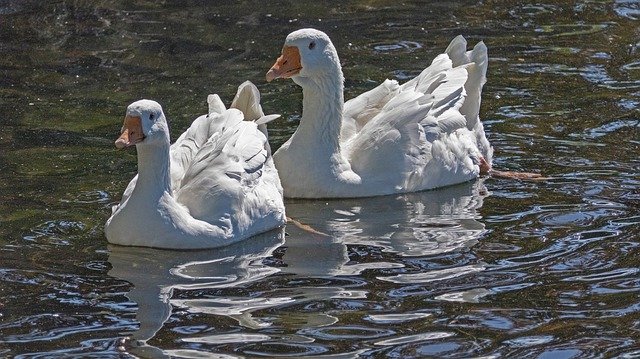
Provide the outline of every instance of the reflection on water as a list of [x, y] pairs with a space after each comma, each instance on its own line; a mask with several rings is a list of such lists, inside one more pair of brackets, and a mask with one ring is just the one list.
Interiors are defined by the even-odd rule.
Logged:
[[[229, 318], [245, 329], [261, 331], [257, 333], [219, 332], [215, 334], [204, 333], [199, 329], [179, 331], [181, 341], [202, 346], [233, 344], [256, 345], [261, 348], [252, 350], [263, 355], [276, 354], [268, 348], [274, 341], [309, 351], [316, 337], [329, 340], [380, 338], [392, 336], [394, 331], [346, 325], [330, 312], [311, 310], [263, 314], [277, 308], [313, 306], [320, 302], [335, 300], [346, 301], [368, 300], [372, 293], [362, 288], [357, 277], [365, 271], [376, 272], [393, 269], [411, 272], [401, 260], [379, 260], [351, 254], [367, 246], [379, 252], [407, 258], [443, 255], [454, 252], [463, 252], [474, 244], [485, 231], [477, 212], [486, 193], [483, 183], [479, 181], [436, 191], [357, 200], [309, 201], [296, 201], [289, 203], [289, 214], [324, 234], [307, 231], [291, 225], [287, 227], [288, 235], [284, 244], [277, 234], [261, 236], [219, 251], [181, 252], [110, 246], [109, 261], [113, 267], [108, 274], [133, 284], [133, 288], [126, 296], [137, 304], [136, 319], [141, 325], [130, 337], [146, 343], [160, 330], [172, 313], [172, 308], [212, 318]], [[418, 273], [379, 276], [377, 280], [403, 284], [436, 281], [470, 274], [469, 265], [437, 270], [422, 270]], [[429, 313], [414, 311], [401, 314], [376, 314], [368, 316], [371, 323], [401, 323], [429, 317]], [[282, 276], [289, 284], [255, 292], [230, 294], [230, 289], [246, 287], [273, 275]], [[382, 346], [447, 337], [428, 333], [411, 339], [407, 337], [383, 340], [375, 344]], [[265, 260], [280, 245], [284, 253], [277, 268], [265, 265]], [[133, 353], [160, 353], [149, 346], [132, 346]], [[279, 328], [295, 329], [298, 334], [294, 337], [272, 333]], [[466, 294], [454, 293], [451, 300], [475, 300]], [[173, 296], [175, 289], [182, 292], [178, 299]], [[481, 265], [474, 265], [475, 271], [484, 269]]]
[[[285, 293], [294, 300], [288, 304], [297, 308], [303, 306], [305, 314], [295, 314], [296, 321], [291, 321], [292, 312], [287, 310], [283, 314], [268, 313], [273, 326], [294, 329], [304, 337], [289, 341], [299, 345], [309, 342], [340, 340], [366, 340], [394, 337], [397, 332], [378, 326], [386, 324], [416, 323], [432, 314], [419, 309], [409, 309], [397, 314], [388, 313], [386, 308], [372, 304], [371, 299], [381, 294], [373, 291], [378, 281], [393, 281], [392, 278], [416, 271], [433, 273], [438, 271], [415, 268], [414, 260], [431, 257], [436, 258], [471, 247], [485, 231], [483, 225], [476, 220], [479, 216], [477, 212], [486, 193], [482, 181], [449, 188], [439, 191], [354, 200], [306, 201], [291, 201], [287, 203], [289, 215], [325, 234], [321, 235], [305, 232], [294, 226], [288, 226], [284, 253], [281, 260], [282, 272], [294, 276], [286, 287], [271, 291], [270, 295]], [[331, 315], [331, 311], [316, 306], [326, 301], [337, 301], [347, 308], [371, 311], [371, 315], [363, 319], [378, 324], [373, 327], [353, 325]], [[378, 341], [375, 345], [384, 346], [446, 337], [428, 333], [409, 338], [397, 338]], [[447, 270], [463, 277], [465, 268], [453, 265]], [[360, 289], [365, 283], [358, 277], [366, 274], [371, 290]], [[261, 344], [259, 354], [274, 355], [273, 349], [263, 349]], [[390, 275], [394, 271], [400, 271], [405, 274]]]
[[363, 199], [318, 201], [291, 201], [287, 203], [288, 214], [327, 236], [311, 235], [300, 233], [290, 226], [288, 230], [292, 234], [287, 240], [287, 250], [283, 257], [286, 266], [282, 272], [318, 276], [360, 275], [366, 269], [398, 268], [403, 266], [393, 262], [376, 261], [363, 255], [362, 260], [356, 251], [348, 254], [348, 246], [354, 247], [361, 246], [378, 251], [405, 257], [441, 255], [446, 253], [461, 251], [474, 245], [484, 232], [484, 225], [476, 220], [480, 217], [476, 211], [482, 206], [482, 200], [487, 194], [482, 181], [446, 188], [442, 190]]
[[[297, 2], [245, 2], [15, 1], [0, 1], [0, 357], [332, 357], [455, 357], [530, 358], [637, 357], [640, 353], [640, 206], [640, 152], [639, 3], [633, 0], [399, 2], [395, 1]], [[370, 89], [387, 77], [404, 81], [416, 75], [458, 34], [488, 44], [490, 60], [481, 113], [499, 169], [539, 171], [553, 178], [544, 182], [515, 182], [492, 178], [433, 192], [353, 200], [287, 202], [289, 216], [323, 234], [288, 225], [284, 236], [273, 233], [222, 250], [182, 252], [107, 246], [102, 225], [137, 167], [135, 152], [115, 152], [113, 144], [125, 105], [140, 98], [156, 98], [165, 108], [173, 135], [181, 133], [207, 105], [201, 101], [211, 92], [230, 100], [241, 81], [251, 80], [261, 89], [264, 111], [284, 115], [268, 125], [274, 149], [290, 136], [300, 118], [301, 90], [289, 81], [266, 84], [263, 77], [288, 32], [309, 25], [330, 33], [339, 51], [345, 74], [346, 99]]]
[[[195, 290], [207, 288], [226, 288], [245, 285], [263, 279], [279, 271], [275, 268], [266, 266], [262, 261], [272, 254], [273, 250], [282, 244], [284, 235], [281, 229], [252, 238], [252, 239], [214, 251], [172, 251], [133, 247], [109, 246], [109, 256], [108, 260], [112, 267], [107, 274], [131, 283], [133, 288], [126, 296], [137, 304], [136, 320], [140, 323], [139, 328], [130, 336], [137, 340], [146, 341], [154, 336], [171, 314], [171, 304], [187, 304], [182, 301], [173, 302], [171, 298], [175, 289], [188, 290]], [[227, 315], [233, 315], [239, 311], [229, 306]], [[245, 303], [239, 303], [240, 307]]]

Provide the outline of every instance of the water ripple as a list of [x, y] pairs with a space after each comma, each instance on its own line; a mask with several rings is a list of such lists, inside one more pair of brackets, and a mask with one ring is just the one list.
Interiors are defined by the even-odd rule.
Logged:
[[330, 350], [327, 346], [316, 344], [301, 344], [281, 342], [261, 342], [259, 343], [246, 345], [239, 348], [240, 352], [255, 356], [274, 357], [299, 357], [317, 355], [325, 353]]
[[96, 203], [100, 203], [105, 204], [113, 201], [110, 195], [106, 191], [100, 190], [93, 191], [83, 191], [72, 195], [68, 195], [71, 197], [59, 199], [61, 202], [66, 203], [89, 204]]
[[[457, 338], [452, 337], [438, 340], [428, 341], [422, 341], [414, 343], [409, 343], [396, 346], [385, 352], [385, 357], [394, 358], [417, 358], [432, 357], [436, 358], [459, 357], [477, 357], [477, 353], [483, 349], [490, 346], [493, 341], [483, 339], [465, 340], [461, 338]], [[483, 358], [496, 358], [491, 356]]]
[[220, 334], [198, 337], [189, 337], [180, 339], [185, 342], [195, 343], [218, 344], [241, 343], [261, 342], [271, 340], [271, 336], [260, 334], [238, 333], [231, 333], [227, 334]]
[[400, 284], [417, 283], [429, 283], [435, 281], [440, 281], [450, 279], [475, 273], [485, 270], [486, 265], [480, 264], [470, 265], [459, 267], [455, 267], [438, 270], [435, 270], [427, 272], [410, 274], [399, 274], [394, 276], [382, 277], [377, 277], [377, 279]]
[[464, 328], [468, 329], [475, 328], [479, 328], [511, 334], [530, 331], [543, 325], [552, 320], [546, 311], [542, 311], [531, 309], [525, 309], [513, 308], [508, 310], [502, 310], [498, 309], [474, 310], [467, 314], [461, 314], [449, 320], [449, 326], [456, 328]]
[[587, 81], [599, 86], [610, 89], [625, 89], [630, 90], [640, 88], [640, 81], [615, 80], [609, 74], [604, 65], [594, 64], [590, 64], [580, 68], [573, 67], [563, 64], [531, 63], [525, 64], [513, 64], [512, 67], [515, 71], [527, 74], [533, 74], [540, 73], [566, 76], [579, 75]]
[[614, 133], [618, 131], [625, 130], [632, 130], [636, 128], [640, 127], [640, 120], [615, 120], [597, 127], [586, 130], [581, 136], [585, 136], [591, 139], [597, 139]]
[[522, 348], [508, 352], [507, 357], [519, 357], [524, 356], [549, 359], [554, 358], [564, 358], [568, 359], [577, 358], [589, 358], [616, 357], [619, 352], [630, 349], [636, 344], [634, 340], [630, 339], [622, 339], [602, 337], [596, 337], [587, 335], [584, 337], [576, 340], [571, 343], [549, 343], [544, 346], [537, 346]]
[[[28, 316], [24, 316], [17, 321], [5, 323], [0, 325], [0, 329], [4, 334], [0, 342], [9, 343], [30, 343], [38, 341], [49, 341], [56, 340], [81, 333], [101, 331], [104, 330], [126, 330], [131, 328], [132, 324], [123, 321], [117, 320], [111, 323], [104, 322], [104, 319], [98, 320], [89, 315], [85, 317], [79, 315], [71, 316], [63, 314], [50, 314], [40, 314]], [[24, 333], [6, 334], [10, 329], [18, 330]]]
[[298, 331], [298, 334], [324, 340], [337, 340], [374, 339], [389, 336], [395, 334], [395, 331], [389, 329], [355, 326], [328, 326], [330, 327], [316, 328], [309, 328]]
[[374, 345], [385, 346], [394, 346], [403, 344], [420, 342], [425, 341], [447, 338], [451, 337], [455, 335], [454, 333], [446, 332], [431, 332], [427, 333], [423, 333], [412, 335], [393, 338], [375, 342]]
[[548, 335], [544, 335], [540, 336], [525, 336], [507, 340], [503, 343], [513, 347], [524, 348], [551, 343], [556, 339], [552, 336]]
[[618, 279], [622, 277], [629, 276], [635, 276], [640, 272], [640, 268], [619, 268], [614, 270], [606, 272], [583, 275], [571, 277], [563, 279], [563, 281], [575, 281], [598, 282], [603, 283], [612, 279]]
[[70, 239], [74, 237], [85, 233], [86, 226], [84, 223], [70, 220], [54, 220], [52, 221], [48, 221], [35, 227], [30, 234], [24, 235], [23, 238], [28, 241], [39, 242], [44, 240], [49, 243], [60, 245], [67, 245], [71, 244]]
[[606, 69], [603, 65], [588, 65], [580, 70], [580, 75], [588, 81], [601, 86], [612, 89], [635, 89], [640, 88], [640, 80], [636, 81], [621, 81], [613, 79], [609, 74]]
[[627, 18], [632, 20], [636, 20], [640, 19], [640, 6], [636, 0], [615, 0], [614, 10], [619, 16]]
[[398, 51], [407, 52], [413, 52], [423, 47], [420, 43], [412, 41], [398, 41], [400, 42], [389, 44], [379, 44], [373, 45], [374, 50], [379, 53], [400, 52]]
[[372, 322], [378, 324], [389, 324], [402, 323], [415, 320], [422, 319], [432, 316], [432, 313], [400, 313], [396, 314], [372, 314], [365, 317], [364, 319]]
[[522, 19], [522, 18], [535, 17], [541, 15], [548, 14], [553, 12], [558, 11], [558, 7], [553, 5], [545, 4], [537, 4], [535, 5], [527, 5], [519, 6], [513, 9], [509, 10], [509, 14], [514, 17]]
[[[436, 300], [449, 301], [447, 302], [475, 303], [479, 303], [481, 299], [487, 296], [495, 293], [495, 291], [482, 288], [475, 288], [470, 290], [458, 292], [453, 292], [440, 295], [435, 297]], [[521, 289], [521, 287], [517, 289]]]
[[604, 30], [612, 24], [555, 24], [553, 25], [547, 25], [541, 26], [535, 29], [536, 32], [549, 36], [559, 37], [583, 35], [596, 33]]

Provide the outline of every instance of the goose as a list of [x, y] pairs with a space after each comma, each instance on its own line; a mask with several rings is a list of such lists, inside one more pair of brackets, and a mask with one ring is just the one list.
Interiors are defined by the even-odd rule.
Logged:
[[280, 56], [265, 76], [268, 82], [281, 78], [291, 78], [303, 90], [303, 107], [301, 120], [295, 132], [274, 154], [274, 161], [280, 175], [285, 197], [298, 198], [320, 198], [365, 197], [426, 190], [470, 181], [491, 171], [493, 149], [486, 137], [479, 115], [482, 88], [485, 83], [488, 59], [486, 46], [481, 41], [470, 51], [466, 51], [467, 43], [463, 36], [455, 37], [444, 53], [435, 57], [431, 64], [416, 77], [401, 85], [395, 80], [386, 80], [378, 86], [346, 102], [343, 96], [343, 74], [336, 49], [328, 36], [322, 31], [308, 28], [295, 31], [287, 36]]
[[266, 123], [280, 116], [276, 115], [265, 116], [259, 103], [259, 92], [251, 82], [245, 82], [239, 88], [230, 109], [226, 109], [218, 95], [208, 95], [209, 113], [197, 118], [171, 147], [168, 125], [161, 105], [152, 100], [140, 100], [128, 105], [121, 135], [115, 142], [116, 148], [137, 147], [138, 173], [127, 187], [119, 204], [114, 206], [105, 226], [106, 239], [113, 244], [173, 249], [199, 249], [225, 246], [282, 226], [286, 223], [282, 189], [267, 140]]

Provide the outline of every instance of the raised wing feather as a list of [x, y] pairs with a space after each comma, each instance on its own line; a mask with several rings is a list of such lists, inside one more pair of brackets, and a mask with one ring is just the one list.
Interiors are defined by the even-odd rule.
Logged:
[[260, 104], [260, 93], [254, 84], [249, 81], [246, 81], [240, 85], [231, 105], [231, 108], [235, 108], [244, 113], [245, 120], [254, 121], [265, 115]]
[[256, 86], [249, 81], [246, 81], [239, 86], [237, 93], [232, 102], [231, 107], [238, 109], [244, 113], [245, 120], [257, 122], [258, 128], [268, 137], [266, 125], [269, 122], [281, 116], [276, 114], [265, 116], [265, 115], [260, 104], [260, 94]]
[[468, 68], [469, 75], [468, 80], [465, 85], [465, 90], [467, 93], [467, 98], [459, 111], [467, 118], [467, 127], [471, 130], [475, 128], [479, 122], [479, 111], [481, 99], [481, 90], [486, 81], [486, 75], [488, 63], [488, 55], [486, 45], [482, 42], [477, 43], [471, 51], [466, 51], [467, 41], [461, 36], [456, 36], [445, 51], [451, 59], [454, 66], [461, 66], [467, 64], [474, 64], [473, 67]]

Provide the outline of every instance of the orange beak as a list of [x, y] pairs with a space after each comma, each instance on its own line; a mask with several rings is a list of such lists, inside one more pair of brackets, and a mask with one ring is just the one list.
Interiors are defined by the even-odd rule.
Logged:
[[280, 78], [289, 78], [299, 73], [302, 68], [299, 50], [294, 46], [285, 46], [282, 50], [282, 55], [277, 59], [275, 63], [267, 73], [266, 78], [267, 82], [270, 82], [275, 79]]
[[144, 134], [142, 128], [141, 118], [138, 116], [129, 116], [128, 114], [125, 118], [120, 137], [115, 141], [115, 146], [119, 149], [121, 149], [132, 146], [144, 140]]

